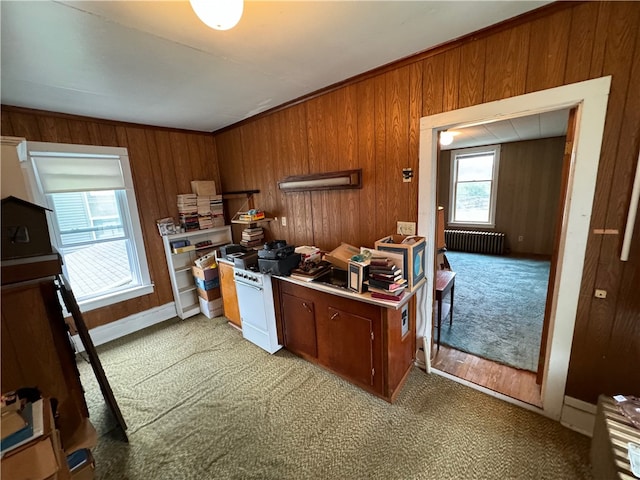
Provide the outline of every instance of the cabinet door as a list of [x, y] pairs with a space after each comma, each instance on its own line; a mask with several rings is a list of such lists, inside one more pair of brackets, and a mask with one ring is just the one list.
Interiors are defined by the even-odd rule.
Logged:
[[330, 337], [329, 346], [325, 353], [327, 366], [336, 372], [344, 375], [364, 385], [374, 386], [373, 341], [373, 323], [372, 319], [350, 313], [327, 305], [322, 321], [325, 325], [324, 333]]
[[242, 327], [238, 303], [236, 288], [233, 273], [233, 267], [223, 262], [219, 262], [218, 266], [219, 270], [221, 293], [223, 301], [223, 306], [224, 316], [232, 323], [239, 327]]
[[284, 340], [285, 347], [294, 352], [311, 356], [317, 358], [317, 345], [314, 303], [310, 300], [283, 293], [281, 302], [282, 308], [282, 316]]

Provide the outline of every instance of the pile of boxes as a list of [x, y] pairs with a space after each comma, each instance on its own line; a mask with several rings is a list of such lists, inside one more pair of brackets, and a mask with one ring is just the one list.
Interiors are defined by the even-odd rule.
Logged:
[[222, 301], [220, 289], [219, 270], [215, 261], [203, 267], [193, 265], [192, 270], [194, 278], [196, 284], [200, 307], [201, 312], [209, 318], [213, 318], [223, 314]]

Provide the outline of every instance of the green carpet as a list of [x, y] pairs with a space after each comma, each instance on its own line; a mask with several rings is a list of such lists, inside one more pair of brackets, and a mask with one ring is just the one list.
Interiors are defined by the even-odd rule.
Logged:
[[283, 350], [271, 356], [245, 340], [221, 319], [210, 320], [199, 316], [184, 321], [171, 320], [98, 348], [99, 355], [129, 428], [129, 444], [119, 441], [117, 430], [103, 401], [89, 365], [79, 360], [79, 367], [93, 421], [99, 432], [99, 442], [94, 451], [97, 479], [385, 479], [572, 479], [591, 479], [588, 461], [589, 439], [567, 429], [556, 422], [444, 378], [415, 369], [393, 405], [367, 393], [332, 374]]
[[449, 326], [449, 318], [442, 321], [441, 343], [472, 354], [518, 368], [536, 372], [537, 368], [549, 273], [550, 261], [447, 251], [446, 255], [452, 270], [456, 272], [455, 285], [453, 325]]

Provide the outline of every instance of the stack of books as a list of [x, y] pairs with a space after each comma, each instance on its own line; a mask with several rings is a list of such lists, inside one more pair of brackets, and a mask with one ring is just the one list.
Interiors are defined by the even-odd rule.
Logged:
[[197, 195], [197, 209], [199, 228], [202, 230], [224, 225], [224, 212], [222, 200], [222, 195]]
[[245, 228], [242, 233], [242, 238], [240, 244], [245, 247], [253, 247], [261, 245], [264, 241], [264, 232], [262, 227], [251, 227], [249, 228]]
[[402, 269], [398, 268], [389, 258], [381, 257], [375, 257], [370, 260], [369, 269], [368, 290], [373, 298], [396, 301], [399, 301], [404, 295], [404, 291], [406, 287], [406, 281], [403, 277], [402, 273]]
[[177, 204], [180, 224], [185, 231], [197, 230], [200, 228], [199, 224], [198, 209], [197, 196], [194, 194], [179, 194], [177, 197]]
[[199, 228], [202, 229], [208, 229], [213, 227], [212, 219], [211, 214], [211, 208], [210, 203], [209, 196], [197, 195], [197, 208]]
[[225, 223], [224, 218], [224, 211], [222, 195], [209, 195], [212, 221], [212, 227], [224, 226]]

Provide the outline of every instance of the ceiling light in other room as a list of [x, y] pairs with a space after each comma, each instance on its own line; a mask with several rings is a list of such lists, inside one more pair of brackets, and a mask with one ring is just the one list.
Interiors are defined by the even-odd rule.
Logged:
[[443, 146], [447, 146], [451, 144], [453, 142], [454, 136], [457, 132], [442, 131], [441, 133], [440, 131], [440, 144]]
[[199, 18], [208, 26], [217, 30], [228, 30], [234, 27], [239, 21], [243, 12], [243, 0], [190, 0], [191, 6]]

